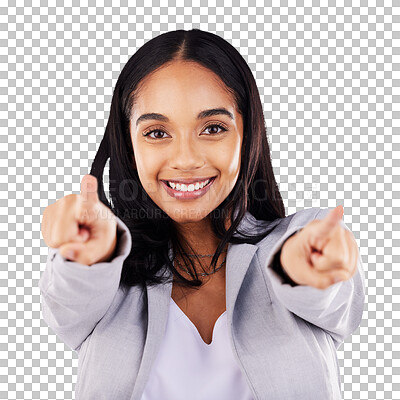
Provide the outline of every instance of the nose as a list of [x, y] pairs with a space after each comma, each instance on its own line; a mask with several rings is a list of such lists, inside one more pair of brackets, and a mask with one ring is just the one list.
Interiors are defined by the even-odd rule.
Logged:
[[185, 170], [190, 170], [202, 167], [204, 163], [202, 152], [198, 144], [196, 146], [195, 140], [189, 135], [182, 134], [179, 138], [176, 139], [176, 144], [172, 148], [173, 154], [171, 154], [171, 167], [177, 169], [184, 171]]

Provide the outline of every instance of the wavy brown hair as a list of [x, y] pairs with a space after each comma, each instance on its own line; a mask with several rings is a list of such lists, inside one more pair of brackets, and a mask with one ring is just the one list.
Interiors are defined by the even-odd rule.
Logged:
[[[143, 188], [134, 165], [134, 154], [130, 135], [129, 124], [136, 97], [140, 95], [137, 89], [141, 80], [154, 71], [176, 60], [195, 62], [217, 74], [234, 97], [238, 111], [243, 117], [243, 144], [240, 171], [236, 184], [226, 199], [209, 215], [215, 235], [221, 240], [210, 266], [215, 269], [218, 258], [227, 243], [257, 243], [272, 231], [271, 225], [258, 235], [247, 235], [236, 230], [247, 210], [258, 220], [272, 222], [285, 216], [284, 204], [274, 176], [262, 106], [257, 86], [251, 71], [245, 60], [231, 44], [217, 35], [197, 29], [171, 31], [160, 35], [145, 43], [128, 61], [122, 70], [115, 87], [108, 121], [103, 138], [89, 173], [97, 178], [99, 199], [108, 207], [127, 225], [132, 236], [132, 248], [123, 265], [120, 284], [124, 289], [137, 285], [165, 283], [167, 278], [159, 273], [164, 266], [169, 269], [181, 284], [199, 288], [203, 283], [198, 277], [192, 260], [185, 255], [183, 249], [191, 247], [177, 232], [172, 219], [152, 201]], [[192, 279], [187, 279], [176, 270], [169, 256], [170, 245], [192, 272]], [[104, 193], [103, 178], [104, 167], [109, 158], [110, 203]], [[225, 219], [229, 215], [230, 225], [226, 230]], [[243, 237], [237, 237], [235, 233], [240, 233]]]

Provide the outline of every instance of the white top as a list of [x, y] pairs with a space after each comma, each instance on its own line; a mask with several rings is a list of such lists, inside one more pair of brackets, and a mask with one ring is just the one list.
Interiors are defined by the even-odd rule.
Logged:
[[142, 396], [140, 400], [155, 400], [159, 399], [170, 400], [230, 400], [234, 399], [253, 400], [252, 393], [234, 357], [228, 334], [227, 317], [226, 311], [220, 315], [215, 324], [213, 331], [212, 340], [210, 344], [204, 342], [194, 324], [171, 298], [170, 303], [170, 310], [165, 334]]

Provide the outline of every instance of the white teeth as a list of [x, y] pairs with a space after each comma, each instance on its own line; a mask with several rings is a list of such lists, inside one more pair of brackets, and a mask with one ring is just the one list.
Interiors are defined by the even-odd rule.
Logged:
[[168, 181], [168, 183], [173, 189], [178, 191], [187, 192], [187, 191], [192, 192], [195, 190], [201, 189], [202, 188], [210, 182], [210, 179], [205, 180], [207, 181], [201, 182], [202, 183], [197, 182], [194, 184], [188, 184], [190, 185], [182, 184], [177, 184]]

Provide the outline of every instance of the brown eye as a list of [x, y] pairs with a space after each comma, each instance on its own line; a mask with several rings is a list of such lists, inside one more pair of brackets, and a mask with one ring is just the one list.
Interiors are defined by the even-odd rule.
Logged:
[[[153, 131], [155, 137], [158, 138], [162, 138], [162, 134], [165, 133], [159, 130], [154, 130], [156, 131]], [[161, 136], [156, 136], [159, 135], [160, 135], [161, 133]]]
[[[213, 128], [215, 132], [211, 132], [211, 135], [217, 135], [222, 133], [228, 130], [223, 126], [219, 124], [212, 124], [205, 128], [205, 130]], [[215, 130], [217, 130], [220, 129], [223, 131], [221, 132], [216, 132]]]
[[153, 133], [156, 135], [157, 134], [164, 134], [165, 132], [161, 130], [157, 129], [153, 129], [155, 130], [152, 130], [148, 132], [143, 134], [143, 136], [148, 136], [152, 139], [161, 139], [165, 138], [161, 136], [156, 137], [150, 136]]

